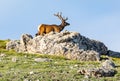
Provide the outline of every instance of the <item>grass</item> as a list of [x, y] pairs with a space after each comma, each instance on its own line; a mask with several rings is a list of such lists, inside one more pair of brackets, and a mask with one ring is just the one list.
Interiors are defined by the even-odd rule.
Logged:
[[[44, 54], [35, 54], [21, 53], [17, 53], [13, 50], [7, 51], [6, 49], [5, 51], [6, 44], [8, 40], [0, 40], [0, 81], [81, 81], [86, 80], [83, 75], [78, 74], [77, 71], [78, 70], [81, 68], [97, 67], [101, 65], [99, 64], [101, 63], [92, 61], [86, 62], [75, 60], [71, 60], [64, 58], [66, 57], [60, 56], [56, 56]], [[111, 58], [115, 63], [118, 67], [115, 69], [119, 72], [113, 77], [108, 77], [94, 78], [90, 78], [90, 81], [120, 81], [120, 59], [118, 58]], [[37, 61], [33, 60], [37, 58], [46, 58], [51, 59], [51, 61], [45, 62], [35, 62]], [[15, 58], [15, 61], [12, 60]]]

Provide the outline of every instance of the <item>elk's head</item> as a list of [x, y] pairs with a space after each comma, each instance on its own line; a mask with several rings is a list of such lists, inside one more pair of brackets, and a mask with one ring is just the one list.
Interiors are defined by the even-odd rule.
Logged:
[[62, 23], [61, 22], [61, 26], [69, 26], [71, 24], [65, 21], [69, 20], [68, 19], [68, 17], [65, 17], [67, 18], [60, 16], [62, 15], [61, 11], [59, 14], [59, 12], [56, 14], [53, 15], [56, 16], [60, 19]]

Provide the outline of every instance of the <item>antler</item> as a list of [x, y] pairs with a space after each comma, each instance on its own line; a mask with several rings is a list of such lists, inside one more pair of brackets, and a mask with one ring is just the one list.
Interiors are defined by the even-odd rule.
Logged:
[[62, 12], [59, 12], [56, 14], [53, 15], [56, 16], [61, 20], [64, 21], [68, 20], [68, 16], [67, 18], [61, 16], [62, 14]]

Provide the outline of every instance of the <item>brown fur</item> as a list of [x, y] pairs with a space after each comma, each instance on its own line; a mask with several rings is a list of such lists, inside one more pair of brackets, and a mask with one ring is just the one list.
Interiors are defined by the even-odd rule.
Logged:
[[54, 25], [41, 24], [38, 28], [38, 34], [37, 32], [36, 36], [39, 35], [47, 34], [52, 31], [55, 32], [59, 32], [63, 30], [65, 26], [70, 25], [70, 24], [65, 21], [69, 18], [63, 19], [65, 18], [62, 18], [61, 14], [57, 13], [59, 14], [53, 14], [58, 17], [62, 22], [60, 25], [52, 24]]

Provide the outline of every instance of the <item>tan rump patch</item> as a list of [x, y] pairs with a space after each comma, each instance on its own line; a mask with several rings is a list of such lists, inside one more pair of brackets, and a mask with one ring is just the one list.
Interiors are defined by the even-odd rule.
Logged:
[[39, 31], [39, 27], [40, 28], [42, 24], [41, 23], [38, 27], [38, 31]]

